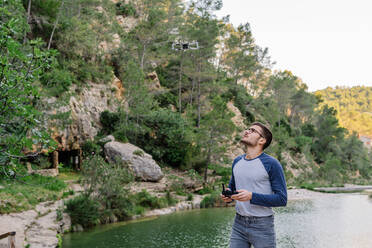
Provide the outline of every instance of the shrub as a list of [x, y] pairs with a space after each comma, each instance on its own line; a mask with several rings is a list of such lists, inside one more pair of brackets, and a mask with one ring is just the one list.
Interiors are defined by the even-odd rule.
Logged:
[[100, 146], [101, 145], [99, 145], [93, 141], [89, 140], [88, 140], [83, 144], [82, 149], [84, 157], [90, 156], [96, 154], [100, 154], [101, 150], [102, 150]]
[[185, 119], [179, 114], [166, 109], [161, 109], [151, 112], [147, 115], [143, 116], [140, 123], [137, 124], [137, 119], [134, 117], [130, 117], [127, 125], [119, 127], [121, 128], [130, 142], [140, 147], [146, 152], [151, 154], [157, 162], [170, 165], [174, 167], [179, 167], [190, 162], [186, 156], [189, 150], [192, 149], [191, 133], [191, 129]]
[[159, 106], [165, 108], [169, 107], [169, 105], [172, 105], [177, 106], [177, 97], [173, 94], [170, 92], [166, 92], [162, 94], [158, 94], [154, 96], [155, 100], [159, 103]]
[[46, 85], [49, 91], [50, 95], [54, 96], [58, 96], [63, 92], [68, 91], [68, 90], [72, 83], [74, 79], [72, 74], [68, 71], [63, 69], [55, 68], [54, 69], [48, 72], [43, 74], [41, 81], [44, 85]]
[[115, 216], [120, 220], [124, 220], [128, 217], [133, 216], [131, 215], [137, 214], [138, 209], [136, 209], [136, 206], [130, 198], [124, 193], [120, 193], [122, 194], [109, 198], [110, 199], [104, 198], [108, 201], [105, 203], [110, 203], [106, 207], [110, 209]]
[[168, 206], [171, 206], [177, 203], [177, 200], [172, 197], [169, 191], [167, 191], [166, 194], [165, 199], [167, 200]]
[[123, 143], [127, 143], [128, 141], [128, 139], [126, 135], [126, 130], [122, 129], [115, 131], [113, 134], [116, 140], [121, 142]]
[[128, 183], [133, 181], [133, 176], [129, 169], [125, 164], [121, 163], [116, 163], [110, 164], [106, 163], [104, 159], [100, 156], [94, 155], [84, 161], [83, 166], [83, 178], [82, 183], [86, 186], [88, 193], [98, 192], [104, 203], [105, 202], [120, 195], [125, 192]]
[[245, 88], [241, 85], [231, 84], [228, 91], [222, 95], [222, 98], [230, 100], [234, 100], [234, 105], [240, 110], [241, 114], [247, 118], [246, 120], [249, 124], [255, 121], [255, 116], [248, 110], [247, 106], [253, 99], [253, 97], [248, 94]]
[[213, 192], [213, 189], [209, 187], [203, 187], [202, 189], [197, 192], [197, 193], [201, 195], [208, 194]]
[[106, 213], [100, 217], [104, 218], [113, 214], [118, 217], [119, 220], [123, 220], [128, 217], [134, 214], [134, 207], [135, 203], [129, 197], [127, 191], [128, 191], [127, 184], [133, 180], [133, 176], [126, 165], [122, 163], [116, 163], [110, 164], [106, 163], [104, 159], [98, 155], [94, 155], [84, 161], [82, 170], [83, 174], [82, 184], [86, 187], [86, 194], [91, 196], [94, 201], [99, 203]]
[[57, 234], [56, 236], [58, 240], [57, 246], [55, 247], [59, 248], [62, 248], [62, 238], [61, 234]]
[[135, 195], [137, 203], [138, 204], [143, 207], [146, 208], [154, 209], [157, 208], [163, 208], [169, 205], [166, 199], [164, 198], [157, 197], [153, 196], [146, 191], [147, 190], [142, 190], [142, 191], [138, 193]]
[[121, 2], [117, 2], [119, 3], [116, 3], [116, 15], [131, 16], [135, 16], [137, 15], [135, 7], [130, 3], [126, 4]]
[[216, 174], [222, 177], [221, 180], [224, 182], [228, 182], [230, 179], [232, 171], [231, 172], [231, 167], [225, 167], [215, 164], [217, 165], [211, 165], [210, 168], [214, 170]]
[[187, 196], [187, 201], [192, 201], [193, 199], [193, 194], [189, 193]]
[[75, 194], [74, 190], [71, 189], [68, 191], [63, 192], [62, 198], [66, 198], [67, 197]]
[[136, 215], [141, 215], [145, 212], [145, 208], [141, 206], [135, 206], [135, 210], [134, 208], [135, 212]]
[[63, 218], [63, 209], [62, 208], [58, 208], [56, 211], [56, 219], [57, 221], [61, 221]]
[[99, 223], [100, 214], [99, 207], [100, 207], [98, 202], [85, 195], [80, 195], [75, 198], [71, 199], [66, 202], [65, 201], [66, 208], [66, 212], [70, 215], [72, 224], [79, 224], [83, 226], [84, 227], [91, 227]]
[[327, 181], [333, 184], [339, 183], [343, 183], [343, 177], [342, 177], [345, 172], [345, 170], [344, 166], [338, 158], [334, 157], [330, 154], [329, 155], [328, 153], [326, 162], [320, 165], [320, 167], [318, 171], [320, 177], [326, 181]]
[[220, 198], [220, 193], [218, 192], [213, 192], [213, 193], [203, 198], [203, 199], [200, 204], [201, 209], [202, 208], [205, 208], [214, 207], [217, 202], [221, 201]]
[[133, 196], [134, 202], [135, 200], [136, 207], [134, 208], [136, 212], [139, 210], [136, 210], [139, 206], [145, 208], [149, 209], [164, 208], [168, 206], [174, 205], [178, 201], [172, 197], [169, 191], [168, 190], [165, 196], [166, 197], [159, 197], [153, 196], [148, 192], [146, 190], [142, 190], [142, 191], [134, 195]]
[[172, 183], [169, 188], [170, 188], [170, 191], [172, 191], [176, 192], [177, 195], [186, 195], [186, 191], [185, 193], [186, 188], [184, 186], [184, 179], [176, 176], [175, 177]]
[[312, 138], [306, 136], [300, 135], [295, 137], [295, 141], [297, 145], [296, 148], [297, 146], [297, 151], [302, 152], [303, 152], [305, 147], [308, 146], [310, 146], [312, 142]]
[[116, 128], [120, 120], [120, 116], [118, 113], [114, 113], [110, 112], [107, 110], [106, 110], [102, 112], [100, 116], [100, 121], [103, 127], [103, 131], [107, 134], [111, 134]]
[[174, 88], [176, 85], [179, 79], [178, 80], [178, 75], [177, 73], [179, 69], [179, 62], [174, 60], [171, 60], [166, 67], [159, 66], [156, 68], [156, 72], [158, 76], [161, 86], [169, 88]]

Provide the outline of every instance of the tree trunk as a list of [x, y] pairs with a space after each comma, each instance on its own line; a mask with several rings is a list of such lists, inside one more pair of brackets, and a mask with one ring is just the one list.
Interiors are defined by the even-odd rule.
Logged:
[[[195, 79], [197, 78], [193, 77], [192, 81], [192, 85], [190, 99], [190, 103], [191, 107], [193, 103], [193, 97], [195, 85]], [[191, 53], [191, 55], [194, 59], [194, 55], [193, 57]], [[195, 61], [194, 62], [195, 64]]]
[[[29, 24], [30, 20], [31, 8], [31, 4], [32, 0], [29, 0], [28, 4], [27, 15], [27, 24]], [[26, 38], [27, 34], [25, 31], [23, 43], [25, 44], [26, 42]]]
[[200, 104], [200, 98], [201, 94], [200, 89], [200, 70], [201, 72], [200, 66], [200, 62], [198, 65], [198, 77], [197, 84], [198, 88], [197, 103], [198, 107], [197, 112], [198, 117], [197, 122], [197, 126], [199, 129], [200, 125], [200, 111], [201, 113]]
[[192, 107], [193, 101], [193, 97], [195, 85], [195, 78], [193, 78], [192, 83], [191, 93], [190, 98], [190, 104]]
[[83, 158], [82, 160], [83, 156], [82, 157], [83, 153], [82, 155], [82, 149], [79, 149], [78, 152], [78, 158], [79, 158], [78, 162], [78, 166], [77, 170], [79, 170], [80, 171], [82, 166]]
[[58, 154], [59, 156], [58, 151], [53, 151], [53, 168], [57, 170], [57, 175], [58, 173], [58, 167], [59, 161]]
[[64, 3], [64, 2], [63, 0], [59, 9], [59, 11], [57, 15], [56, 20], [54, 24], [53, 28], [48, 44], [47, 50], [51, 49], [50, 48], [53, 37], [56, 27], [57, 26], [60, 14], [59, 12], [60, 12], [63, 7]]
[[56, 20], [57, 21], [55, 21], [51, 35], [48, 43], [47, 50], [51, 49], [50, 48], [54, 33], [58, 22], [58, 16]]
[[141, 67], [141, 68], [143, 72], [144, 64], [144, 60], [146, 48], [146, 43], [144, 43], [143, 48], [141, 59], [141, 65], [140, 63]]
[[180, 67], [179, 74], [179, 82], [178, 86], [179, 90], [179, 100], [178, 102], [180, 115], [182, 112], [182, 73], [183, 57], [183, 51], [181, 51]]
[[204, 188], [207, 183], [208, 167], [208, 166], [210, 162], [211, 152], [211, 150], [209, 146], [207, 154], [207, 158], [206, 165], [204, 173]]
[[78, 19], [80, 17], [81, 9], [81, 4], [79, 2], [78, 9]]

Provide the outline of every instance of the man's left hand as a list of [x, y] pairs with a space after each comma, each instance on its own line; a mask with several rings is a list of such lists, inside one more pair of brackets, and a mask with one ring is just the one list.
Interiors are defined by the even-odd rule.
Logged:
[[252, 192], [246, 191], [248, 190], [240, 189], [242, 190], [237, 190], [238, 194], [234, 195], [231, 196], [232, 199], [239, 201], [250, 201], [252, 198]]

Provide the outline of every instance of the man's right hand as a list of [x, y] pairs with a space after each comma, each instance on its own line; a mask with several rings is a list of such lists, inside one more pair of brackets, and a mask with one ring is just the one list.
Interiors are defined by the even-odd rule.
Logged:
[[[222, 200], [226, 203], [228, 203], [234, 201], [229, 197], [225, 197], [224, 195], [220, 194]], [[228, 187], [227, 190], [229, 189]]]

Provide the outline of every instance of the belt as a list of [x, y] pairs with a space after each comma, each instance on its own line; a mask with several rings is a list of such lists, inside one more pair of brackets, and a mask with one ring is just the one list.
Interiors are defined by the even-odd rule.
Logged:
[[273, 215], [267, 216], [245, 216], [241, 215], [238, 213], [236, 213], [237, 218], [247, 220], [257, 219], [268, 218], [273, 217]]

